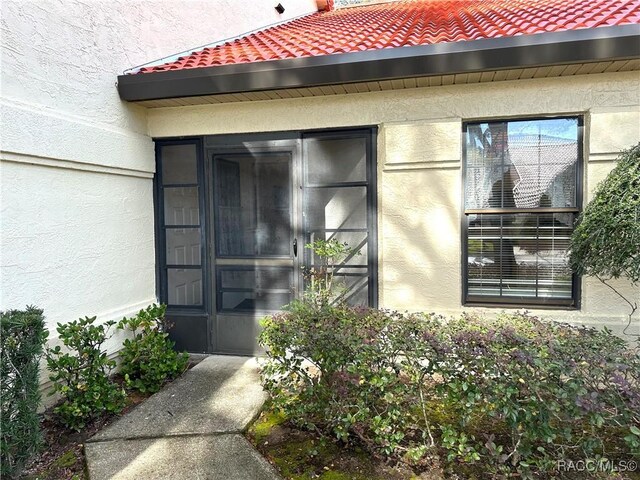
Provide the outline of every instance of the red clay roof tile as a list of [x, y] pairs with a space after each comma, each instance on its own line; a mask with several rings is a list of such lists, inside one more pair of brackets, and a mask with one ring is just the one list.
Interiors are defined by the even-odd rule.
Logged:
[[640, 0], [409, 0], [398, 2], [347, 8], [316, 13], [275, 26], [214, 47], [206, 48], [165, 64], [141, 68], [137, 73], [144, 73], [315, 56], [371, 50], [532, 34], [608, 26], [640, 23]]

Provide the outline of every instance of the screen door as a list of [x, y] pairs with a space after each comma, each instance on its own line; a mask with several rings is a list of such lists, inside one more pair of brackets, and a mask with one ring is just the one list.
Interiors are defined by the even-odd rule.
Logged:
[[294, 149], [253, 149], [245, 145], [244, 149], [213, 154], [214, 246], [215, 302], [214, 339], [216, 351], [234, 353], [257, 353], [256, 338], [259, 332], [259, 322], [262, 317], [280, 310], [294, 299], [300, 286], [297, 237], [297, 195], [294, 186]]

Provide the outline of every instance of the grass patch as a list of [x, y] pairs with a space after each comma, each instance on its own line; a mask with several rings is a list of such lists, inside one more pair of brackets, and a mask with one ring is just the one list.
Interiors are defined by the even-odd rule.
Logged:
[[77, 459], [74, 450], [69, 450], [63, 454], [54, 461], [53, 466], [60, 468], [67, 468], [75, 466]]
[[[481, 463], [457, 463], [454, 469], [448, 472], [450, 476], [444, 475], [439, 465], [433, 464], [429, 467], [413, 470], [408, 465], [399, 465], [393, 466], [373, 457], [365, 450], [353, 445], [346, 445], [322, 438], [311, 432], [298, 429], [289, 423], [285, 415], [267, 404], [260, 416], [248, 429], [247, 436], [260, 453], [269, 460], [286, 480], [441, 480], [445, 478], [463, 478], [474, 480], [499, 477], [489, 477]], [[605, 480], [631, 480], [640, 479], [640, 472], [598, 472], [587, 476], [585, 472], [559, 472], [557, 478], [569, 480], [580, 480], [584, 477]], [[427, 404], [427, 414], [432, 421], [451, 423], [457, 413], [454, 407], [434, 401]], [[487, 417], [479, 417], [473, 419], [470, 431], [479, 437], [485, 432], [493, 432], [497, 435], [504, 435], [505, 425]], [[610, 438], [608, 444], [610, 449], [621, 442], [620, 438]], [[440, 432], [433, 432], [438, 438]], [[447, 453], [441, 450], [440, 456]]]

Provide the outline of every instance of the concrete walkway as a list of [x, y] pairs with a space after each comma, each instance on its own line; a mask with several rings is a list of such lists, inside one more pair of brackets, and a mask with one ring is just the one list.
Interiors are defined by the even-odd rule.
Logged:
[[154, 395], [89, 440], [84, 447], [91, 480], [167, 479], [182, 480], [279, 480], [279, 476], [267, 461], [251, 446], [242, 433], [259, 413], [266, 397], [260, 385], [256, 360], [248, 357], [212, 356], [205, 359], [163, 390]]

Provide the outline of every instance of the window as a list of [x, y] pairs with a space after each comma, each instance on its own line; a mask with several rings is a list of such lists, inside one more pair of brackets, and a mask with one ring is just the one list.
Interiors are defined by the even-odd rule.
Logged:
[[568, 265], [568, 244], [581, 201], [581, 183], [580, 179], [582, 120], [576, 117], [468, 123], [464, 124], [464, 244], [463, 251], [464, 303], [577, 306], [578, 284]]
[[[375, 227], [375, 191], [371, 142], [371, 134], [367, 131], [304, 134], [303, 153], [303, 212], [304, 244], [320, 240], [335, 240], [346, 243], [357, 252], [337, 264], [330, 265], [334, 270], [334, 279], [340, 293], [339, 298], [352, 305], [362, 305], [377, 306], [377, 293], [374, 274], [375, 270], [373, 250], [375, 244], [372, 238]], [[323, 261], [310, 250], [305, 248], [305, 266], [321, 269]]]
[[159, 221], [163, 234], [161, 238], [164, 251], [164, 260], [161, 264], [162, 290], [161, 299], [171, 307], [190, 308], [203, 308], [203, 276], [202, 261], [203, 255], [201, 190], [198, 179], [199, 164], [198, 144], [193, 141], [177, 141], [159, 144], [159, 186], [162, 211]]

